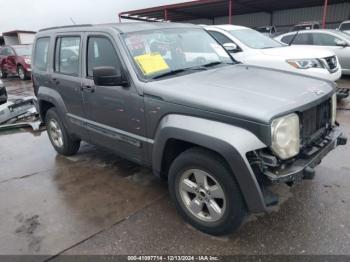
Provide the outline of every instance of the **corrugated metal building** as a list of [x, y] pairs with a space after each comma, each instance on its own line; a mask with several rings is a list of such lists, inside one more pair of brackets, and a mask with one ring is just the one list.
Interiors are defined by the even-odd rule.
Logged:
[[350, 0], [278, 0], [280, 1], [264, 0], [202, 0], [200, 1], [194, 1], [171, 5], [162, 6], [130, 11], [119, 14], [119, 18], [125, 18], [137, 20], [148, 19], [158, 19], [179, 22], [189, 22], [199, 24], [225, 24], [229, 23], [251, 27], [274, 25], [281, 31], [287, 31], [294, 25], [303, 21], [324, 21], [327, 28], [336, 28], [340, 22], [350, 19]]

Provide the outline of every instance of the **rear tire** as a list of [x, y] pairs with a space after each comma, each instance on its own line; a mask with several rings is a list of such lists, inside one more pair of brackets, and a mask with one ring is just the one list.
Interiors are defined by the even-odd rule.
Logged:
[[50, 108], [46, 114], [45, 121], [49, 138], [53, 146], [58, 153], [62, 155], [69, 156], [76, 154], [78, 152], [80, 145], [80, 140], [74, 139], [68, 132], [66, 128], [60, 118], [55, 108]]
[[191, 148], [182, 153], [175, 159], [170, 168], [169, 175], [169, 191], [177, 210], [187, 222], [197, 229], [205, 233], [213, 235], [222, 235], [231, 233], [239, 228], [246, 214], [246, 207], [241, 192], [232, 172], [223, 159], [217, 154], [205, 149], [204, 148]]

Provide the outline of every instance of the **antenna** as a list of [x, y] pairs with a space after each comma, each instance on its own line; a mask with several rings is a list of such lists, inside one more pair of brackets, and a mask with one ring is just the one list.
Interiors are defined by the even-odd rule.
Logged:
[[76, 25], [76, 24], [72, 17], [70, 17], [70, 22], [71, 20], [72, 24]]

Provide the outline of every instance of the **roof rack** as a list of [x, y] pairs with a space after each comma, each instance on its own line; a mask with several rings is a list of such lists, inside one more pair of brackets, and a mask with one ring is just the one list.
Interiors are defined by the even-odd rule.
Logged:
[[67, 28], [82, 27], [90, 27], [94, 25], [91, 24], [79, 24], [75, 25], [70, 25], [62, 26], [52, 27], [41, 29], [40, 28], [39, 32], [50, 30], [56, 29]]

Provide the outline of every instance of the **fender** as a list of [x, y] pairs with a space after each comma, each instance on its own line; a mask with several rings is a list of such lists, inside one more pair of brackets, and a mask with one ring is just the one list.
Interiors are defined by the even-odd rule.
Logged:
[[67, 109], [63, 100], [59, 93], [55, 90], [51, 88], [40, 86], [38, 90], [37, 98], [39, 103], [40, 116], [42, 120], [43, 118], [43, 113], [41, 108], [40, 107], [41, 101], [44, 101], [49, 102], [55, 106], [55, 107], [61, 115], [63, 120], [66, 118], [64, 117], [67, 113]]
[[252, 133], [244, 129], [227, 124], [206, 119], [182, 115], [171, 114], [164, 117], [159, 124], [155, 137], [152, 155], [152, 164], [154, 173], [159, 174], [161, 170], [162, 157], [165, 146], [168, 139], [177, 139], [196, 144], [215, 151], [224, 157], [231, 168], [239, 185], [249, 211], [253, 213], [266, 212], [266, 207], [262, 193], [259, 185], [248, 161], [245, 154], [250, 151], [266, 147], [266, 145], [262, 142]]

